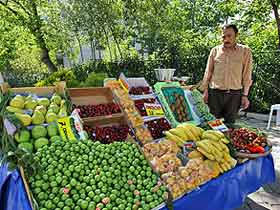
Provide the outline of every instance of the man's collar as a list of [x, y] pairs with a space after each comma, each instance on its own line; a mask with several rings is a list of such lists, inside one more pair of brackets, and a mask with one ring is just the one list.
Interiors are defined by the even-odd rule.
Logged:
[[221, 45], [223, 50], [228, 50], [226, 49], [232, 50], [230, 49], [237, 50], [237, 46], [238, 47], [236, 42], [234, 45], [234, 46], [233, 46], [230, 48], [226, 48], [223, 44]]

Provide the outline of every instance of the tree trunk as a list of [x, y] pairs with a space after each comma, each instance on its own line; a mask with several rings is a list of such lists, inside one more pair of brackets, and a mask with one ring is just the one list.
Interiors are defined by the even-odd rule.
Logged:
[[82, 63], [84, 62], [84, 57], [81, 43], [80, 39], [77, 34], [76, 39], [77, 39], [80, 51], [80, 52]]
[[111, 61], [113, 61], [111, 49], [110, 44], [109, 38], [106, 30], [103, 26], [102, 29], [105, 35], [108, 46], [110, 58]]
[[278, 6], [276, 1], [274, 0], [270, 0], [271, 2], [272, 8], [274, 12], [275, 17], [277, 25], [278, 33], [278, 48], [280, 51], [280, 17], [278, 11]]
[[46, 64], [50, 72], [54, 72], [57, 71], [57, 68], [50, 58], [49, 54], [49, 50], [47, 47], [43, 34], [41, 30], [41, 25], [42, 27], [40, 16], [38, 15], [37, 6], [35, 2], [32, 2], [32, 7], [35, 18], [34, 25], [30, 25], [30, 30], [35, 37], [36, 37], [36, 41], [39, 46], [41, 49], [41, 61], [45, 64]]
[[110, 29], [112, 33], [113, 38], [115, 42], [121, 58], [122, 60], [123, 57], [120, 47], [119, 43], [115, 35], [115, 33], [112, 27], [110, 27]]

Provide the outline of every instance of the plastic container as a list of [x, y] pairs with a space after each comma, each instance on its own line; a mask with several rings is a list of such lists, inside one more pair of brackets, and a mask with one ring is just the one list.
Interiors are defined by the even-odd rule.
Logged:
[[162, 81], [168, 81], [172, 80], [173, 77], [176, 70], [177, 69], [154, 69], [156, 76], [157, 80]]

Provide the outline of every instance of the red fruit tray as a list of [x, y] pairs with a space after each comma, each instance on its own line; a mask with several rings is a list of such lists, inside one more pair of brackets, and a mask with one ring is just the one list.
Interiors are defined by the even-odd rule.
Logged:
[[108, 143], [112, 143], [114, 141], [123, 141], [127, 140], [127, 139], [132, 132], [128, 125], [127, 121], [124, 116], [118, 116], [120, 117], [108, 118], [104, 118], [103, 120], [97, 121], [86, 121], [84, 124], [84, 128], [88, 133], [90, 138], [95, 141], [99, 141], [106, 144]]
[[110, 88], [98, 87], [92, 87], [88, 88], [70, 88], [68, 89], [69, 95], [73, 105], [74, 103], [76, 107], [84, 107], [90, 109], [95, 109], [91, 111], [89, 110], [86, 111], [88, 117], [83, 116], [82, 119], [85, 122], [94, 122], [104, 124], [102, 121], [107, 122], [106, 118], [107, 119], [111, 120], [115, 118], [115, 119], [119, 119], [119, 118], [124, 116], [124, 114], [122, 110], [118, 104], [114, 101], [113, 95]]

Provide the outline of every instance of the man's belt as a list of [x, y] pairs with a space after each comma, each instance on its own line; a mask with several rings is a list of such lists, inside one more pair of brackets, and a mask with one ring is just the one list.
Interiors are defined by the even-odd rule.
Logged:
[[210, 87], [210, 91], [220, 93], [241, 93], [241, 89], [236, 90], [234, 89], [221, 90], [219, 89], [211, 89]]

